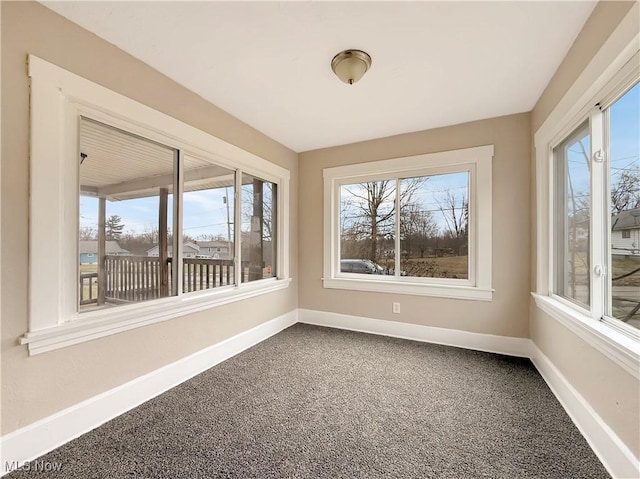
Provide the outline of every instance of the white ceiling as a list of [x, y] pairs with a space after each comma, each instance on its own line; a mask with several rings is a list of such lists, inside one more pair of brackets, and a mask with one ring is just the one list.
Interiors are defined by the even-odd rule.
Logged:
[[[597, 2], [593, 1], [509, 2], [314, 2], [44, 2], [46, 6], [133, 55], [266, 135], [298, 152], [531, 110]], [[339, 81], [330, 70], [331, 57], [343, 49], [361, 49], [372, 55], [372, 68], [359, 83], [350, 86]]]

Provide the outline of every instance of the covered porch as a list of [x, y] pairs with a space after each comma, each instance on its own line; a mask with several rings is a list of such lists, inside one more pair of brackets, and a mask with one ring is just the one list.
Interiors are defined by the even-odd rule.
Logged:
[[[265, 208], [264, 181], [246, 174], [241, 175], [241, 187], [248, 190], [246, 221], [235, 211], [236, 172], [137, 135], [83, 117], [80, 121], [80, 203], [79, 214], [80, 238], [89, 237], [96, 242], [95, 262], [78, 265], [78, 307], [80, 312], [118, 305], [144, 301], [186, 293], [234, 285], [237, 281], [236, 269], [235, 225], [242, 222], [243, 249], [240, 282], [264, 278], [266, 267], [270, 276], [272, 266], [265, 264], [264, 231]], [[210, 247], [200, 251], [196, 240], [189, 239], [189, 254], [182, 255], [185, 234], [182, 220], [188, 212], [202, 217], [201, 224], [222, 231], [217, 241], [225, 245], [224, 254], [213, 254]], [[117, 243], [118, 251], [115, 255], [109, 251], [109, 243]]]

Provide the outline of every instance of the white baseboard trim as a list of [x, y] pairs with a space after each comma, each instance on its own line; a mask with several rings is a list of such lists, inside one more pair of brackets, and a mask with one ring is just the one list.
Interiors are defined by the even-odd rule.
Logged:
[[283, 330], [297, 322], [297, 309], [177, 361], [173, 363], [68, 408], [2, 437], [0, 449], [0, 477], [8, 472], [7, 465], [23, 464], [40, 456], [91, 430], [225, 360]]
[[519, 338], [469, 332], [465, 331], [368, 318], [313, 310], [299, 309], [299, 322], [309, 324], [336, 328], [425, 342], [434, 343], [462, 348], [521, 357], [529, 357], [529, 350], [530, 340], [526, 338]]
[[583, 397], [568, 381], [550, 360], [535, 344], [531, 341], [531, 360], [563, 407], [612, 477], [622, 479], [635, 479], [640, 477], [640, 462], [609, 426], [602, 419]]

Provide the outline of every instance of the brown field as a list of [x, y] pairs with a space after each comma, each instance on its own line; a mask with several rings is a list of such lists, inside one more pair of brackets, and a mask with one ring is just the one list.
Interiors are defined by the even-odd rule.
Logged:
[[[618, 257], [613, 259], [612, 264], [612, 277], [616, 277], [630, 272], [640, 267], [640, 262], [632, 259]], [[615, 286], [636, 286], [640, 287], [640, 270], [634, 274], [625, 278], [615, 281]]]
[[468, 279], [468, 256], [450, 256], [423, 258], [412, 258], [401, 261], [401, 268], [411, 276], [445, 278]]

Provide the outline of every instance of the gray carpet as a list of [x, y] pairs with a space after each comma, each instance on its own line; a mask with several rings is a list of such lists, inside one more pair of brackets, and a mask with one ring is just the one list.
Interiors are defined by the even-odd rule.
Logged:
[[601, 478], [609, 476], [529, 360], [410, 341], [298, 324], [42, 457], [37, 460], [62, 464], [62, 472], [19, 471], [6, 476], [12, 479], [28, 477], [107, 478], [491, 478]]

